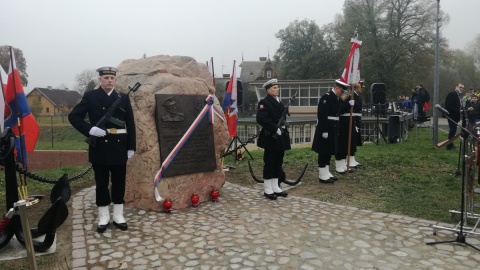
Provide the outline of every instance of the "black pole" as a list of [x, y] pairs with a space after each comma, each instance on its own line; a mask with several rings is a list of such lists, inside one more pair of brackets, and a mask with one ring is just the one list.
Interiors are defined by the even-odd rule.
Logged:
[[53, 150], [54, 147], [54, 142], [53, 127], [53, 114], [50, 114], [51, 120], [51, 146]]

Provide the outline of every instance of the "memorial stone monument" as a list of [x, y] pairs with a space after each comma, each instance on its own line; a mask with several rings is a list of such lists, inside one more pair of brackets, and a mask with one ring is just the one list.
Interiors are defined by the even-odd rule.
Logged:
[[[124, 93], [138, 81], [143, 85], [130, 97], [136, 122], [137, 150], [135, 154], [127, 163], [126, 194], [125, 199], [126, 203], [136, 208], [159, 211], [163, 210], [162, 201], [157, 202], [154, 195], [154, 178], [162, 163], [198, 115], [205, 105], [205, 99], [214, 93], [212, 77], [205, 64], [197, 63], [193, 58], [184, 56], [167, 56], [161, 55], [135, 60], [125, 60], [118, 66], [119, 70], [117, 74], [117, 89]], [[226, 123], [215, 115], [214, 124], [209, 123], [207, 116], [201, 121], [189, 139], [166, 170], [162, 179], [157, 188], [162, 198], [168, 198], [172, 200], [174, 210], [191, 206], [191, 194], [198, 193], [201, 202], [210, 200], [210, 193], [213, 187], [219, 189], [224, 185], [225, 181], [221, 157], [225, 149], [229, 137]], [[216, 97], [213, 105], [222, 110]]]

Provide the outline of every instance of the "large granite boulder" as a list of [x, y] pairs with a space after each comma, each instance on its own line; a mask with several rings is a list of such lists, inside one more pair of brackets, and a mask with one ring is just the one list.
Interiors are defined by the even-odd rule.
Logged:
[[[136, 208], [148, 210], [163, 210], [163, 201], [157, 202], [154, 195], [153, 179], [156, 173], [161, 167], [160, 148], [155, 119], [155, 94], [194, 95], [207, 96], [214, 91], [212, 77], [206, 65], [198, 63], [191, 57], [179, 56], [167, 56], [161, 55], [135, 60], [125, 60], [118, 66], [119, 70], [117, 74], [117, 89], [124, 93], [128, 91], [127, 86], [133, 86], [137, 81], [142, 84], [139, 90], [131, 94], [131, 100], [136, 122], [137, 150], [134, 156], [127, 162], [126, 192], [125, 199], [126, 203]], [[229, 138], [226, 123], [216, 117], [213, 126], [215, 155], [217, 167], [214, 171], [181, 175], [164, 178], [157, 187], [162, 198], [172, 198], [175, 210], [191, 206], [191, 193], [198, 193], [201, 202], [209, 200], [212, 187], [221, 188], [225, 182], [221, 156], [225, 149]], [[220, 108], [218, 99], [215, 98], [214, 104]]]

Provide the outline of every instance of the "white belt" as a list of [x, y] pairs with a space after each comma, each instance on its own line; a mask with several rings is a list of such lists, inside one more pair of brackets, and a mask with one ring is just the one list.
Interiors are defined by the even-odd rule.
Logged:
[[338, 121], [339, 119], [339, 117], [328, 116], [328, 120]]
[[[361, 118], [362, 114], [360, 113], [352, 113], [352, 116], [360, 116]], [[350, 113], [345, 113], [339, 116], [345, 117], [343, 116], [350, 116]]]
[[110, 134], [126, 134], [127, 132], [127, 130], [125, 129], [120, 129], [110, 128], [112, 129], [107, 129], [107, 132]]

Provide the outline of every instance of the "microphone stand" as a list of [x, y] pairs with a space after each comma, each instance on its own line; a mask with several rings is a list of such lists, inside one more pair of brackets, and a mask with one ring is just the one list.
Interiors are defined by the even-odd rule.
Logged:
[[445, 115], [450, 121], [455, 122], [457, 126], [461, 128], [462, 132], [461, 136], [463, 140], [461, 143], [463, 147], [461, 147], [462, 154], [464, 158], [462, 165], [462, 177], [461, 200], [461, 209], [460, 213], [461, 217], [459, 228], [460, 229], [455, 231], [457, 231], [457, 236], [455, 240], [440, 241], [434, 242], [429, 242], [425, 244], [429, 245], [439, 244], [446, 243], [457, 243], [464, 244], [480, 252], [480, 249], [466, 242], [466, 234], [463, 230], [466, 220], [467, 214], [465, 210], [465, 197], [466, 175], [466, 166], [468, 155], [466, 154], [467, 140], [470, 135], [473, 139], [474, 137], [477, 142], [480, 142], [480, 139], [475, 136], [471, 136], [470, 131], [466, 127], [466, 123], [467, 117], [466, 112], [467, 111], [463, 110], [462, 119], [462, 124], [461, 126], [446, 115]]

